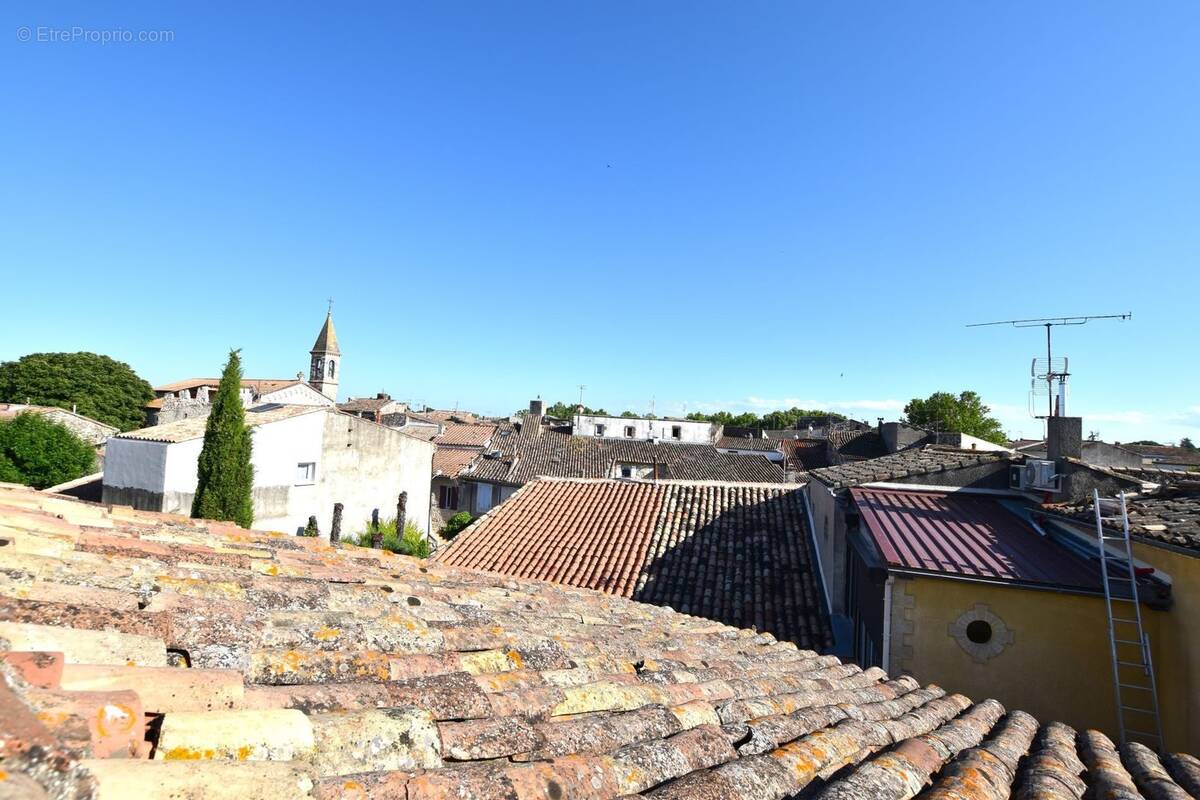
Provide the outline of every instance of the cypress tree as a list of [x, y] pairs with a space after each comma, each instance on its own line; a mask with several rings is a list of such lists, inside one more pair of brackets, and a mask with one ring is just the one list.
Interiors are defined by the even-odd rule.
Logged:
[[251, 527], [253, 520], [252, 491], [253, 477], [251, 431], [245, 423], [245, 414], [240, 394], [242, 377], [239, 350], [231, 350], [207, 422], [203, 445], [198, 464], [198, 485], [192, 508], [192, 517], [233, 521], [244, 527]]

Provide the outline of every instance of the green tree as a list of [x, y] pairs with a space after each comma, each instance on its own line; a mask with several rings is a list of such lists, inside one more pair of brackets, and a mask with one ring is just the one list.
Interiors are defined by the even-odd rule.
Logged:
[[1006, 444], [1007, 439], [998, 420], [989, 416], [991, 409], [983, 403], [981, 397], [973, 391], [963, 391], [957, 397], [950, 392], [936, 392], [924, 399], [914, 398], [904, 407], [905, 421], [910, 424], [942, 432], [956, 432], [970, 435], [1001, 445]]
[[[569, 404], [558, 402], [545, 409], [545, 416], [552, 417], [558, 419], [570, 420], [577, 412], [578, 404]], [[592, 415], [607, 416], [607, 412], [603, 409], [594, 409], [585, 406], [582, 413], [586, 415]]]
[[251, 527], [253, 520], [252, 490], [253, 468], [251, 463], [252, 441], [251, 431], [245, 423], [245, 414], [240, 395], [242, 375], [238, 350], [231, 350], [207, 422], [203, 445], [198, 464], [198, 485], [192, 508], [192, 517], [221, 520], [231, 520], [244, 527]]
[[640, 416], [638, 414], [630, 410], [626, 410], [620, 413], [621, 418], [636, 418]]
[[0, 481], [19, 483], [42, 489], [79, 478], [92, 472], [95, 466], [95, 449], [64, 426], [51, 421], [36, 413], [24, 412], [9, 420], [0, 420]]
[[706, 421], [734, 427], [761, 428], [776, 430], [792, 428], [800, 419], [807, 417], [828, 417], [836, 421], [846, 421], [846, 416], [837, 413], [819, 410], [810, 410], [794, 407], [787, 410], [773, 411], [761, 416], [748, 411], [735, 415], [727, 411], [720, 411], [708, 414], [696, 412], [687, 415], [687, 420]]
[[1179, 443], [1179, 447], [1184, 449], [1191, 450], [1195, 450], [1196, 446], [1193, 442], [1191, 438], [1187, 437], [1182, 437]]
[[67, 409], [74, 407], [78, 413], [127, 431], [144, 426], [144, 407], [154, 396], [151, 386], [131, 369], [129, 365], [106, 356], [88, 352], [71, 353], [33, 353], [14, 361], [0, 363], [0, 402], [25, 403], [56, 406]]

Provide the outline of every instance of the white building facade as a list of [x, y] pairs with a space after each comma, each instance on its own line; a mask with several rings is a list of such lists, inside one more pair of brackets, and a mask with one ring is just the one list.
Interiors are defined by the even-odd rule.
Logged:
[[576, 435], [606, 438], [638, 440], [659, 440], [692, 443], [711, 444], [720, 436], [721, 425], [704, 421], [663, 418], [625, 417], [576, 414], [573, 418], [572, 432]]
[[[384, 517], [394, 516], [400, 492], [408, 493], [407, 519], [428, 533], [433, 445], [404, 433], [324, 406], [269, 405], [247, 410], [246, 417], [252, 432], [254, 527], [294, 534], [303, 530], [310, 516], [316, 516], [322, 537], [328, 538], [334, 503], [343, 503], [342, 537], [363, 530], [374, 508]], [[197, 471], [206, 419], [189, 419], [122, 434], [107, 441], [102, 502], [149, 510], [189, 515], [198, 480]]]

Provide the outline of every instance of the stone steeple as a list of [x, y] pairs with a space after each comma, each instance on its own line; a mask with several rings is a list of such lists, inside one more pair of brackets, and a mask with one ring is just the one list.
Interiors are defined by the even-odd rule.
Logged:
[[332, 400], [337, 400], [341, 353], [339, 347], [330, 309], [311, 351], [310, 384]]

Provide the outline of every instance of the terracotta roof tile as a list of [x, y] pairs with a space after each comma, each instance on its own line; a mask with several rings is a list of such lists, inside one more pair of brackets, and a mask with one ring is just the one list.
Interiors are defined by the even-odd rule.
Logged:
[[497, 431], [497, 425], [486, 425], [445, 423], [441, 434], [434, 438], [434, 442], [439, 445], [464, 446], [477, 447], [481, 448], [488, 444]]
[[830, 634], [820, 601], [821, 592], [810, 549], [803, 494], [797, 487], [778, 484], [703, 483], [662, 482], [655, 484], [614, 480], [539, 479], [529, 484], [458, 537], [438, 558], [445, 563], [603, 591], [746, 627], [754, 626], [807, 647], [822, 648], [830, 643]]
[[[988, 700], [976, 703], [905, 676], [893, 680], [776, 638], [614, 595], [321, 542], [249, 531], [231, 525], [91, 505], [21, 489], [0, 487], [0, 587], [0, 794], [7, 797], [426, 798], [774, 798], [808, 795], [847, 798], [909, 798], [926, 788], [929, 798], [1073, 798], [1085, 795], [1173, 798], [1195, 792], [1200, 762], [1188, 755], [1159, 756], [1135, 745], [1118, 750], [1101, 734], [1047, 724]], [[605, 556], [580, 538], [573, 543], [582, 563]], [[683, 489], [653, 485], [649, 497], [670, 499]], [[599, 507], [599, 519], [618, 532], [622, 523]]]

